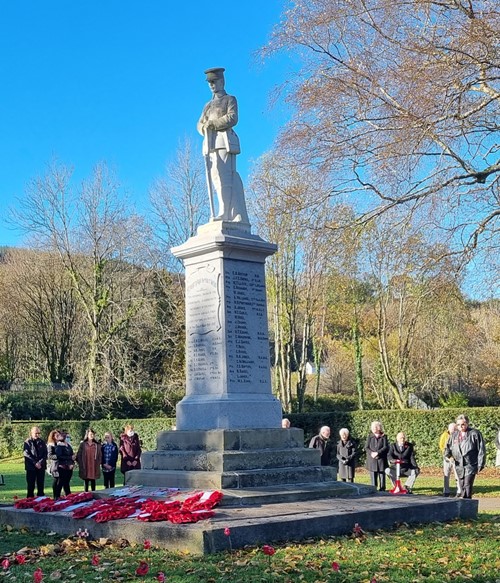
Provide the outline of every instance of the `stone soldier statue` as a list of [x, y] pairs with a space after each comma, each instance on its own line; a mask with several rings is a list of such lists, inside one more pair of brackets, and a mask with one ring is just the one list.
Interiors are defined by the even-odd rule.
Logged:
[[[212, 68], [205, 71], [207, 81], [212, 92], [212, 98], [205, 106], [197, 125], [198, 132], [204, 137], [203, 144], [203, 154], [205, 158], [209, 194], [212, 219], [238, 222], [249, 224], [242, 181], [236, 169], [236, 155], [240, 153], [239, 138], [232, 128], [236, 125], [238, 118], [237, 102], [235, 97], [227, 94], [224, 89], [224, 68]], [[218, 206], [218, 211], [215, 215], [213, 196], [215, 190], [217, 196]]]

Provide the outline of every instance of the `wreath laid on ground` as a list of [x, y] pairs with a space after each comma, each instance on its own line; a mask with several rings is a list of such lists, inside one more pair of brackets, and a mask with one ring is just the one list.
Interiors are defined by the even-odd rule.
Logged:
[[63, 498], [56, 500], [46, 497], [17, 499], [13, 507], [20, 509], [32, 509], [36, 512], [70, 511], [73, 506], [78, 506], [72, 510], [72, 518], [77, 519], [89, 518], [99, 523], [132, 517], [144, 522], [169, 521], [176, 524], [197, 522], [215, 516], [213, 509], [220, 501], [223, 495], [218, 491], [194, 492], [183, 500], [161, 500], [145, 499], [138, 496], [131, 497], [123, 496], [93, 500], [93, 494], [89, 492], [71, 494]]

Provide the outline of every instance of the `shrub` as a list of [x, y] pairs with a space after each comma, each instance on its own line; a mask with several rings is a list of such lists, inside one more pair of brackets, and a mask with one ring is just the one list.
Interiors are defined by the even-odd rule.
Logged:
[[60, 420], [89, 419], [122, 418], [131, 417], [135, 418], [164, 417], [174, 416], [176, 403], [184, 396], [179, 390], [157, 389], [139, 389], [130, 393], [130, 396], [124, 395], [118, 395], [110, 399], [92, 404], [86, 398], [67, 390], [48, 389], [17, 391], [6, 391], [0, 393], [0, 417], [2, 412], [8, 412], [13, 420], [45, 420], [55, 419]]
[[440, 407], [445, 408], [464, 408], [469, 405], [469, 401], [466, 395], [459, 393], [455, 392], [450, 394], [445, 397], [440, 397], [439, 400]]
[[[313, 397], [309, 395], [305, 395], [302, 413], [327, 412], [332, 411], [353, 411], [358, 409], [358, 400], [356, 396], [340, 394], [333, 394], [329, 395], [322, 395], [315, 401]], [[365, 408], [369, 410], [377, 408], [375, 404], [371, 402], [365, 403]], [[296, 410], [296, 402], [292, 401], [292, 410]]]

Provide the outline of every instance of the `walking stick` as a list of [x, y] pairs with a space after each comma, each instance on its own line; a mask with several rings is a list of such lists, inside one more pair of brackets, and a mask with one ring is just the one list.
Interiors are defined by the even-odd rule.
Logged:
[[395, 460], [396, 470], [396, 479], [394, 487], [389, 491], [392, 494], [408, 494], [408, 490], [402, 486], [400, 476], [400, 469], [401, 461], [399, 460]]

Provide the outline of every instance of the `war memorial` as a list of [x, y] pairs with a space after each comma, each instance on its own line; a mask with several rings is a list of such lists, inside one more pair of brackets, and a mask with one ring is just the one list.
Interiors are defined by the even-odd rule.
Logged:
[[123, 538], [139, 542], [148, 539], [158, 546], [200, 553], [209, 553], [228, 549], [224, 530], [230, 527], [232, 547], [349, 533], [357, 522], [366, 530], [392, 527], [398, 523], [445, 521], [459, 517], [468, 518], [477, 516], [478, 501], [470, 500], [376, 494], [373, 487], [337, 481], [335, 467], [320, 465], [320, 451], [304, 447], [304, 433], [300, 428], [281, 429], [282, 405], [272, 394], [270, 366], [265, 275], [265, 259], [276, 252], [276, 246], [253, 233], [249, 221], [242, 182], [236, 168], [236, 158], [240, 151], [239, 139], [233, 128], [238, 120], [237, 100], [225, 92], [224, 68], [204, 71], [213, 96], [203, 109], [197, 128], [202, 137], [211, 218], [184, 244], [171, 250], [183, 262], [185, 270], [186, 336], [186, 394], [176, 407], [176, 431], [163, 431], [157, 437], [157, 450], [142, 453], [142, 469], [127, 472], [126, 487], [94, 493], [100, 497], [126, 495], [163, 501], [183, 494], [219, 492], [222, 497], [211, 518], [192, 523], [175, 524], [167, 520], [151, 522], [138, 520], [134, 517], [95, 523], [91, 515], [77, 521], [69, 511], [35, 512], [31, 509], [0, 508], [0, 518], [4, 524], [71, 534], [85, 527], [93, 537]]

